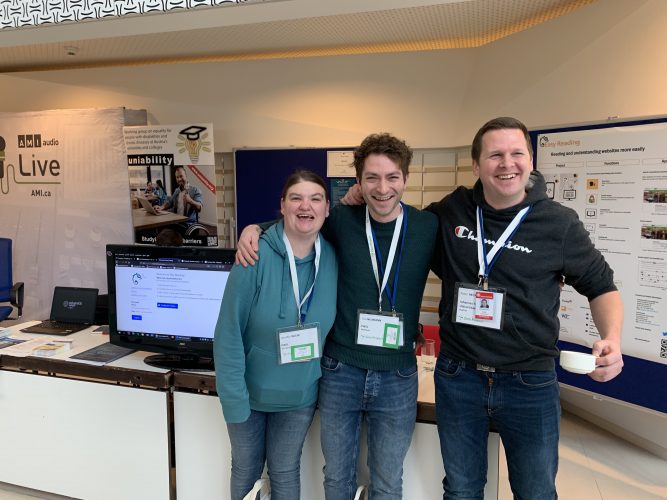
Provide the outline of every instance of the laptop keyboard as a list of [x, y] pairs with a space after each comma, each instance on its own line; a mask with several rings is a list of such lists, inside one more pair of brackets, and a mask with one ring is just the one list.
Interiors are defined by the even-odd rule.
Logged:
[[56, 329], [68, 330], [78, 328], [81, 326], [81, 323], [72, 323], [53, 320], [47, 320], [43, 322], [38, 326], [47, 328]]

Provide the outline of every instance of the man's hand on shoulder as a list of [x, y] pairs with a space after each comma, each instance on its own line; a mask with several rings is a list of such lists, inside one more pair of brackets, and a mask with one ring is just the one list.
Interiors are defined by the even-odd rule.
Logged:
[[253, 224], [245, 227], [240, 236], [238, 241], [235, 262], [245, 267], [254, 265], [259, 260], [258, 247], [258, 241], [261, 234], [261, 228], [257, 225]]
[[364, 203], [364, 200], [361, 191], [360, 185], [358, 183], [351, 186], [345, 195], [341, 198], [340, 203], [344, 205], [360, 205]]

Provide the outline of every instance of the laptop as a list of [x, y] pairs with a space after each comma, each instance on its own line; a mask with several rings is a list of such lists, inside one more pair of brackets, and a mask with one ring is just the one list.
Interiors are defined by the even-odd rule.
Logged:
[[98, 289], [94, 288], [64, 287], [57, 286], [54, 289], [50, 319], [41, 323], [21, 329], [22, 332], [55, 335], [68, 335], [87, 328], [94, 322], [98, 293]]
[[157, 211], [148, 199], [140, 196], [137, 196], [138, 201], [147, 213], [154, 215], [167, 215], [173, 212], [167, 211]]

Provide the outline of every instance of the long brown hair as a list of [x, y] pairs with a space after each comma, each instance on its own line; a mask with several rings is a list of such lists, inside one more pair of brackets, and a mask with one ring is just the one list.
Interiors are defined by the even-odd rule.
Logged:
[[281, 197], [281, 201], [284, 200], [290, 187], [301, 182], [311, 182], [320, 185], [324, 191], [326, 200], [329, 201], [329, 196], [325, 181], [324, 181], [320, 175], [312, 171], [303, 169], [298, 169], [287, 178], [282, 190]]

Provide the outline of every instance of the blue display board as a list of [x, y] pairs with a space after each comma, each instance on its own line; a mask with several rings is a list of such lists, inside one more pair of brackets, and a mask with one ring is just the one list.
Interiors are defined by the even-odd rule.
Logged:
[[336, 148], [273, 149], [239, 150], [235, 151], [236, 199], [237, 229], [239, 233], [248, 224], [268, 221], [280, 218], [280, 195], [286, 178], [297, 169], [306, 169], [316, 172], [327, 181], [327, 185], [331, 187], [331, 179], [327, 180], [327, 151], [349, 151], [354, 148]]
[[[667, 413], [667, 365], [660, 363], [632, 356], [624, 355], [624, 368], [621, 374], [611, 381], [604, 383], [599, 383], [584, 375], [578, 375], [567, 372], [558, 367], [558, 375], [560, 382], [605, 396], [661, 412]], [[601, 123], [544, 129], [531, 131], [530, 135], [533, 148], [535, 168], [537, 168], [538, 137], [546, 135], [550, 138], [562, 132], [588, 131], [615, 127], [619, 128], [632, 127], [643, 125], [663, 123], [667, 122], [667, 117], [657, 117], [630, 121], [613, 121]], [[559, 347], [564, 350], [570, 350], [582, 352], [590, 352], [590, 348], [571, 342], [559, 341]], [[625, 312], [626, 316], [635, 314], [634, 308], [635, 304], [625, 297]], [[663, 325], [661, 334], [667, 340], [667, 325]], [[664, 296], [665, 292], [658, 289], [653, 292]], [[667, 157], [667, 150], [663, 156]]]
[[[630, 356], [624, 355], [624, 369], [616, 378], [604, 383], [597, 382], [586, 375], [573, 374], [562, 369], [557, 365], [558, 378], [560, 382], [598, 394], [662, 412], [667, 414], [667, 366], [657, 363]], [[590, 353], [590, 348], [569, 342], [559, 341], [559, 349], [564, 350]]]

